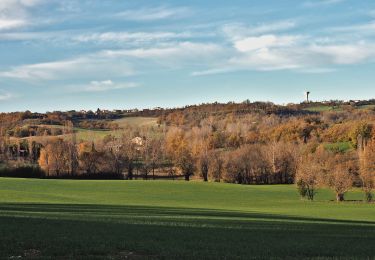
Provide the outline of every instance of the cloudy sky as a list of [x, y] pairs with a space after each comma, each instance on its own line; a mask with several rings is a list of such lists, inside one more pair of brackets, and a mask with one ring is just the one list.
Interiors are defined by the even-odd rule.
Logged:
[[109, 108], [145, 108], [158, 106], [171, 107], [204, 102], [219, 102], [251, 100], [272, 101], [278, 103], [301, 102], [304, 90], [311, 90], [312, 99], [366, 99], [375, 97], [375, 1], [371, 0], [209, 0], [132, 1], [122, 0], [0, 0], [0, 111], [30, 110], [34, 111]]

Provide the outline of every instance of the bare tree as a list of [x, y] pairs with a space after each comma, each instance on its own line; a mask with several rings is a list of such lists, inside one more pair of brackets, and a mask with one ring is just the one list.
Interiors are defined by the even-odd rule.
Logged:
[[220, 152], [216, 151], [211, 151], [210, 154], [209, 159], [209, 163], [208, 174], [212, 180], [213, 180], [216, 182], [220, 182], [223, 177], [224, 167], [224, 160]]
[[192, 155], [190, 150], [186, 147], [181, 147], [177, 154], [178, 154], [177, 159], [177, 164], [180, 168], [182, 172], [184, 175], [186, 181], [189, 181], [191, 176], [194, 175], [195, 167], [194, 159]]
[[334, 191], [336, 195], [336, 199], [338, 202], [343, 201], [344, 201], [344, 197], [345, 193], [351, 189], [353, 184], [353, 176], [350, 172], [347, 165], [343, 164], [340, 164], [335, 167], [333, 171], [330, 175], [329, 184], [330, 186]]
[[304, 158], [299, 165], [297, 172], [296, 179], [296, 183], [301, 197], [307, 197], [308, 200], [314, 200], [314, 196], [316, 195], [316, 189], [319, 183], [319, 176], [322, 172], [323, 169], [321, 164], [320, 164], [314, 159], [313, 155], [309, 155]]
[[100, 163], [100, 158], [102, 158], [103, 154], [98, 151], [95, 147], [95, 146], [94, 142], [90, 143], [84, 143], [80, 144], [79, 161], [80, 167], [85, 173], [89, 175], [93, 174], [97, 174], [99, 171], [100, 166], [101, 162]]
[[202, 152], [199, 156], [197, 162], [199, 170], [200, 173], [204, 181], [206, 182], [208, 181], [209, 165], [209, 156], [207, 152]]

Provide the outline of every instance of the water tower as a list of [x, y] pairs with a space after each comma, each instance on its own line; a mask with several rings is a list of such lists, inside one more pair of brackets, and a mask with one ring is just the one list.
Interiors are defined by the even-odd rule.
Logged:
[[305, 93], [306, 99], [306, 103], [309, 103], [311, 101], [309, 99], [310, 91], [306, 91]]

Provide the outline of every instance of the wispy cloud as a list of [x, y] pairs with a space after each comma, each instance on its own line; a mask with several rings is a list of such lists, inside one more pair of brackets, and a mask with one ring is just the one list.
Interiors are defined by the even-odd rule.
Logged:
[[4, 30], [11, 29], [19, 27], [21, 27], [27, 24], [28, 23], [24, 20], [14, 19], [1, 19], [0, 17], [0, 30]]
[[324, 6], [329, 6], [331, 5], [338, 4], [344, 1], [345, 0], [313, 0], [315, 1], [311, 0], [303, 3], [303, 6], [309, 8]]
[[375, 21], [370, 21], [370, 22], [358, 24], [354, 24], [347, 26], [339, 26], [331, 28], [328, 29], [328, 31], [339, 33], [343, 33], [366, 34], [375, 34]]
[[261, 35], [263, 34], [277, 32], [285, 31], [296, 27], [296, 23], [293, 21], [287, 20], [289, 21], [281, 21], [270, 23], [266, 23], [250, 26], [240, 23], [233, 23], [224, 25], [222, 29], [226, 36], [234, 40], [242, 39], [243, 38], [249, 36]]
[[168, 32], [105, 32], [103, 33], [99, 33], [85, 34], [74, 37], [74, 40], [80, 42], [97, 42], [101, 43], [112, 42], [116, 42], [120, 43], [132, 41], [138, 43], [154, 41], [166, 40], [187, 38], [191, 37], [191, 34], [187, 32], [182, 33]]
[[124, 89], [129, 88], [133, 88], [139, 86], [138, 84], [133, 82], [123, 83], [116, 83], [111, 80], [105, 80], [103, 81], [91, 81], [90, 84], [83, 87], [83, 91], [92, 92], [102, 92], [114, 90]]
[[43, 0], [0, 0], [0, 31], [9, 30], [26, 26], [33, 23], [33, 21], [30, 16], [28, 9], [34, 7], [43, 2]]
[[22, 80], [49, 80], [70, 79], [74, 79], [86, 77], [91, 77], [94, 75], [106, 73], [106, 74], [114, 76], [124, 76], [133, 74], [134, 72], [130, 66], [125, 62], [117, 61], [117, 63], [112, 60], [100, 58], [95, 55], [89, 55], [67, 60], [58, 61], [17, 66], [7, 71], [0, 72], [0, 77], [12, 78]]
[[344, 65], [361, 63], [369, 59], [375, 59], [375, 49], [374, 51], [375, 44], [365, 44], [360, 42], [356, 44], [336, 45], [330, 45], [326, 46], [322, 45], [314, 45], [309, 48], [311, 51], [319, 57], [324, 56], [322, 57], [328, 58], [329, 61], [334, 64]]
[[277, 47], [290, 46], [296, 43], [296, 42], [299, 37], [297, 36], [285, 36], [265, 35], [261, 35], [263, 36], [255, 37], [249, 37], [234, 42], [234, 45], [237, 50], [241, 52], [246, 52], [272, 47]]
[[123, 56], [139, 58], [145, 59], [150, 58], [162, 58], [162, 57], [175, 59], [178, 58], [190, 58], [194, 59], [198, 58], [201, 60], [202, 57], [207, 57], [215, 53], [219, 53], [222, 49], [220, 46], [212, 43], [181, 42], [176, 43], [171, 43], [151, 48], [138, 48], [134, 49], [114, 50], [108, 50], [101, 52], [102, 55], [108, 57], [119, 57]]
[[[226, 52], [231, 54], [229, 58], [221, 59], [216, 62], [217, 65], [211, 66], [205, 70], [195, 71], [190, 75], [197, 76], [209, 75], [244, 70], [270, 71], [273, 70], [291, 70], [304, 73], [325, 73], [336, 71], [336, 66], [350, 65], [375, 61], [375, 43], [370, 40], [369, 42], [345, 38], [345, 42], [337, 41], [335, 34], [330, 37], [326, 37], [324, 41], [319, 36], [286, 34], [280, 32], [272, 34], [248, 35], [256, 31], [243, 30], [244, 26], [239, 23], [239, 29], [232, 27], [227, 34], [227, 38], [233, 49], [227, 48]], [[364, 30], [368, 30], [372, 27], [372, 23], [367, 25], [356, 26]], [[354, 30], [357, 28], [342, 28], [339, 30]], [[229, 28], [224, 26], [224, 31]], [[271, 26], [268, 28], [274, 28], [278, 27]]]
[[13, 98], [14, 97], [13, 94], [10, 93], [3, 90], [0, 90], [0, 101], [5, 101]]
[[176, 18], [180, 18], [185, 17], [191, 13], [190, 9], [186, 7], [175, 7], [173, 8], [161, 6], [159, 7], [147, 8], [128, 10], [121, 12], [117, 13], [114, 17], [120, 18], [124, 20], [135, 21], [152, 21], [165, 19]]
[[[133, 75], [138, 71], [133, 68], [139, 62], [135, 62], [136, 59], [148, 60], [147, 66], [152, 66], [156, 64], [171, 68], [176, 68], [190, 64], [202, 64], [202, 62], [209, 63], [211, 59], [215, 59], [223, 50], [221, 46], [212, 43], [172, 42], [167, 44], [163, 43], [154, 47], [146, 48], [133, 48], [127, 49], [105, 50], [90, 54], [70, 59], [16, 66], [8, 70], [0, 71], [0, 77], [22, 80], [46, 81], [68, 79], [66, 80], [88, 78], [94, 75], [106, 75], [113, 78]], [[96, 89], [94, 85], [92, 89]]]

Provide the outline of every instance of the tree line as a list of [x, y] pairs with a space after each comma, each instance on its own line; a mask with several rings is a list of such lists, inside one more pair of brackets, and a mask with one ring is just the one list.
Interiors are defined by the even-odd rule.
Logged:
[[[84, 140], [78, 140], [75, 122], [69, 120], [61, 121], [60, 136], [50, 136], [47, 131], [39, 136], [31, 136], [24, 138], [16, 138], [10, 135], [6, 124], [2, 123], [0, 130], [0, 175], [22, 174], [18, 169], [30, 167], [35, 175], [52, 178], [111, 178], [131, 180], [135, 178], [151, 179], [156, 178], [183, 178], [188, 181], [192, 178], [200, 178], [206, 181], [212, 181], [245, 184], [296, 184], [302, 197], [313, 200], [318, 188], [329, 187], [335, 192], [337, 201], [344, 200], [346, 192], [353, 187], [362, 187], [368, 201], [372, 200], [375, 166], [374, 131], [375, 114], [373, 110], [348, 109], [318, 113], [291, 113], [287, 115], [267, 112], [274, 105], [266, 103], [246, 103], [240, 104], [214, 104], [188, 107], [171, 111], [160, 116], [158, 126], [116, 128], [103, 138], [89, 137]], [[11, 114], [8, 119], [15, 118], [12, 122], [29, 123], [32, 119], [16, 114]], [[93, 120], [86, 123], [92, 125], [98, 124]], [[245, 108], [254, 108], [252, 112]]]

